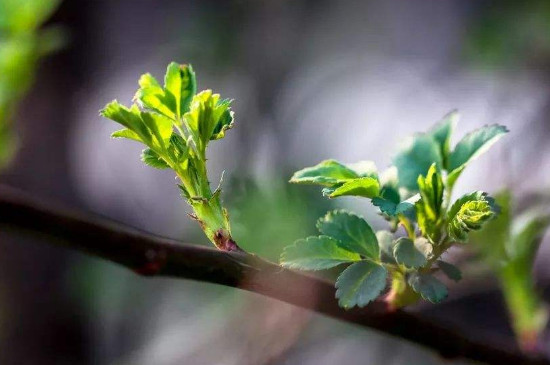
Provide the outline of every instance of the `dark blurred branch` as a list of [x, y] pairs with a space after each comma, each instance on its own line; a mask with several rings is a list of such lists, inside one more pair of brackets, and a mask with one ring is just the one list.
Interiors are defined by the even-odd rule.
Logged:
[[141, 275], [175, 277], [197, 280], [234, 287], [260, 294], [321, 313], [351, 323], [375, 329], [435, 350], [445, 358], [466, 358], [492, 364], [550, 364], [547, 359], [521, 353], [511, 346], [499, 347], [492, 344], [474, 340], [471, 336], [466, 337], [451, 327], [424, 319], [417, 314], [403, 311], [388, 311], [384, 302], [376, 301], [364, 308], [346, 311], [338, 307], [332, 283], [307, 275], [285, 269], [243, 252], [224, 252], [211, 248], [184, 244], [177, 241], [159, 237], [104, 219], [94, 217], [46, 203], [15, 189], [0, 185], [0, 223], [1, 227], [38, 233], [51, 238], [57, 238], [68, 247], [121, 264]]

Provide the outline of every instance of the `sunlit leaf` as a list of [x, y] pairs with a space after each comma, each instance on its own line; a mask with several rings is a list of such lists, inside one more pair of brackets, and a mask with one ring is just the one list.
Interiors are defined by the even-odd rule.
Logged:
[[379, 251], [378, 242], [375, 233], [367, 222], [362, 218], [354, 214], [342, 210], [334, 211], [328, 213], [316, 223], [321, 234], [331, 237], [339, 241], [341, 247], [349, 251], [357, 253], [375, 260], [379, 260]]
[[291, 183], [315, 184], [319, 185], [332, 186], [335, 184], [360, 177], [355, 171], [342, 164], [335, 160], [326, 160], [314, 166], [305, 168], [294, 173], [290, 180]]
[[333, 198], [343, 196], [357, 196], [369, 198], [373, 198], [379, 195], [379, 184], [377, 179], [370, 177], [361, 177], [363, 178], [358, 178], [347, 181], [340, 185], [340, 184], [333, 187], [323, 189], [323, 195]]
[[281, 265], [288, 268], [306, 270], [318, 270], [327, 269], [341, 264], [360, 260], [359, 254], [351, 252], [340, 247], [339, 242], [336, 240], [327, 236], [320, 236], [316, 237], [310, 237], [296, 241], [293, 245], [285, 247], [280, 260]]
[[111, 135], [112, 138], [123, 138], [133, 140], [140, 142], [142, 142], [138, 134], [128, 129], [123, 129], [113, 132]]
[[478, 191], [473, 193], [465, 195], [456, 201], [451, 207], [448, 213], [448, 233], [451, 238], [459, 242], [463, 242], [467, 240], [467, 234], [471, 231], [480, 229], [484, 223], [493, 218], [495, 214], [494, 207], [485, 192]]
[[159, 169], [164, 169], [169, 168], [169, 165], [165, 162], [163, 158], [161, 157], [155, 152], [149, 148], [148, 148], [144, 150], [143, 151], [141, 157], [142, 161], [146, 164], [152, 167]]

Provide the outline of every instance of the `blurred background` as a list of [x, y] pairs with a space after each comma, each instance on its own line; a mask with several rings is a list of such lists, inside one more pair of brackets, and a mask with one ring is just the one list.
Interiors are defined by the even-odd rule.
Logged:
[[[222, 141], [212, 144], [209, 157], [211, 180], [216, 182], [225, 169], [224, 200], [231, 214], [234, 235], [242, 247], [275, 261], [285, 245], [314, 232], [316, 219], [333, 207], [347, 207], [365, 216], [378, 229], [385, 223], [368, 203], [346, 198], [334, 202], [323, 199], [318, 188], [287, 185], [291, 172], [330, 157], [345, 162], [372, 160], [382, 169], [388, 166], [400, 140], [414, 132], [425, 130], [452, 109], [459, 109], [462, 115], [455, 141], [465, 132], [488, 123], [504, 124], [512, 131], [500, 144], [465, 171], [455, 194], [479, 188], [493, 193], [504, 187], [511, 188], [520, 204], [550, 190], [550, 2], [543, 0], [522, 1], [440, 0], [340, 0], [186, 1], [106, 0], [33, 1], [53, 4], [43, 17], [52, 44], [17, 78], [8, 82], [8, 74], [0, 74], [0, 101], [24, 83], [11, 121], [18, 143], [12, 162], [0, 174], [0, 182], [158, 234], [200, 244], [208, 244], [197, 226], [187, 218], [188, 207], [179, 196], [172, 173], [149, 168], [139, 161], [140, 147], [129, 141], [115, 141], [109, 138], [116, 125], [97, 116], [100, 108], [113, 99], [130, 104], [140, 75], [146, 71], [161, 79], [169, 61], [194, 64], [200, 89], [210, 88], [233, 101], [237, 124]], [[381, 334], [342, 323], [245, 292], [191, 281], [142, 278], [115, 265], [20, 235], [0, 232], [0, 363], [5, 364], [335, 364], [438, 364], [443, 362], [428, 351]], [[451, 296], [442, 304], [417, 306], [425, 315], [454, 324], [467, 333], [515, 346], [497, 281], [481, 265], [464, 266], [466, 279], [450, 288]], [[550, 247], [543, 241], [535, 269], [537, 288], [550, 294]], [[0, 0], [0, 29], [22, 12], [7, 12], [18, 0]], [[450, 260], [462, 260], [470, 254], [452, 252]], [[0, 46], [8, 44], [7, 31], [0, 39]], [[543, 339], [542, 348], [550, 353], [550, 342]]]

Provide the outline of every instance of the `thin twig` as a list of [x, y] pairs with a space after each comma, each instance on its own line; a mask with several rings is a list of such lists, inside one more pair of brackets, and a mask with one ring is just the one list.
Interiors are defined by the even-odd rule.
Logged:
[[175, 277], [196, 280], [238, 288], [263, 295], [318, 312], [350, 323], [375, 329], [434, 350], [445, 358], [466, 358], [492, 364], [505, 364], [550, 365], [548, 359], [534, 355], [524, 354], [512, 346], [502, 347], [463, 335], [451, 326], [433, 322], [416, 313], [401, 311], [389, 311], [384, 301], [375, 301], [364, 308], [345, 311], [339, 307], [334, 297], [334, 287], [330, 282], [301, 273], [283, 269], [279, 266], [243, 252], [224, 252], [200, 246], [184, 244], [174, 240], [159, 237], [101, 218], [94, 217], [44, 202], [14, 188], [0, 186], [0, 227], [38, 233], [62, 242], [68, 247], [121, 264], [141, 275]]

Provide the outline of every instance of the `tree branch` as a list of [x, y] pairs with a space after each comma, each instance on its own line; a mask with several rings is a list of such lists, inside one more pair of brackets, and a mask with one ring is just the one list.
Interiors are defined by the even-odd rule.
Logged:
[[505, 364], [550, 365], [549, 359], [520, 353], [516, 348], [500, 347], [465, 336], [449, 326], [432, 322], [415, 313], [400, 311], [389, 311], [383, 301], [376, 301], [361, 309], [345, 310], [339, 308], [334, 296], [333, 283], [304, 274], [285, 269], [244, 252], [224, 252], [200, 246], [187, 245], [174, 240], [158, 237], [105, 219], [94, 217], [43, 202], [13, 188], [0, 185], [0, 227], [38, 233], [61, 240], [66, 246], [122, 265], [141, 275], [175, 277], [196, 280], [238, 288], [270, 297], [358, 325], [369, 327], [432, 349], [446, 358], [466, 358], [492, 364]]

